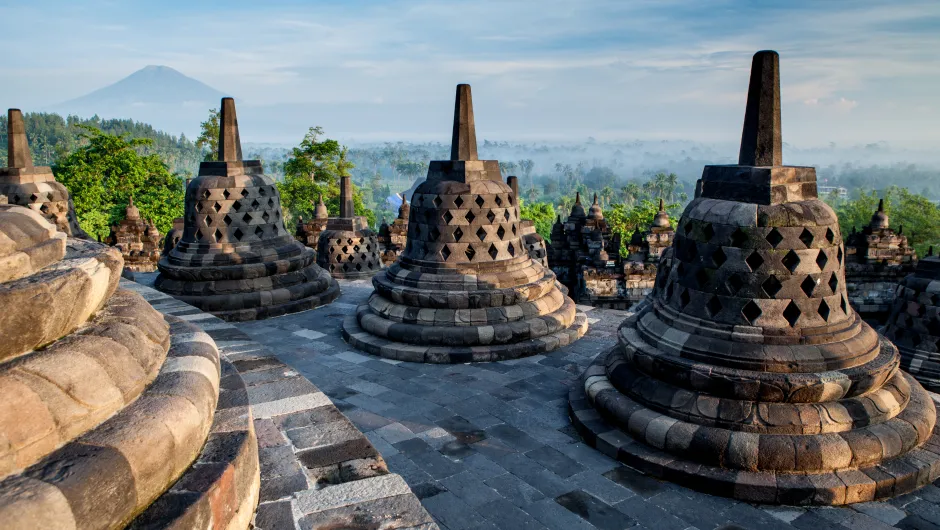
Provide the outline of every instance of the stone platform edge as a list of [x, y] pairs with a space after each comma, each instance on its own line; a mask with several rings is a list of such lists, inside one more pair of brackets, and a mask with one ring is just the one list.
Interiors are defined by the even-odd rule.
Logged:
[[201, 328], [214, 340], [226, 365], [230, 363], [245, 385], [243, 389], [235, 388], [227, 393], [228, 406], [243, 404], [250, 406], [258, 443], [261, 483], [257, 509], [254, 515], [254, 529], [265, 530], [334, 528], [366, 522], [391, 530], [436, 530], [440, 529], [401, 477], [389, 472], [381, 456], [368, 440], [333, 404], [326, 395], [299, 373], [277, 359], [275, 354], [229, 323], [145, 285], [122, 279], [121, 285], [140, 294], [161, 313], [183, 319]]

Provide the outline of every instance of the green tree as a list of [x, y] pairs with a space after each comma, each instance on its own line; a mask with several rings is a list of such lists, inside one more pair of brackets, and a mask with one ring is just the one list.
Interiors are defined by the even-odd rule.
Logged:
[[533, 220], [537, 232], [546, 240], [550, 239], [552, 225], [556, 218], [555, 210], [550, 203], [539, 202], [529, 203], [523, 202], [520, 209], [520, 215], [522, 219]]
[[53, 168], [57, 180], [67, 187], [75, 205], [76, 213], [81, 227], [92, 236], [103, 238], [108, 235], [110, 226], [123, 219], [128, 201], [132, 197], [143, 218], [152, 221], [163, 235], [172, 228], [173, 219], [183, 215], [183, 180], [177, 175], [172, 175], [163, 160], [157, 154], [141, 155], [137, 148], [151, 145], [153, 140], [142, 138], [129, 139], [122, 135], [107, 134], [94, 127], [79, 125], [84, 131], [81, 137], [87, 142], [59, 161]]
[[903, 235], [908, 237], [909, 244], [915, 248], [919, 255], [924, 255], [930, 245], [940, 248], [940, 208], [928, 198], [911, 192], [906, 188], [894, 186], [881, 190], [859, 190], [856, 196], [850, 199], [840, 199], [836, 194], [822, 197], [835, 209], [839, 219], [840, 229], [845, 239], [853, 229], [860, 230], [869, 224], [873, 213], [877, 210], [879, 200], [883, 198], [885, 211], [889, 216], [891, 227], [896, 230], [903, 226]]
[[414, 180], [425, 174], [428, 168], [428, 164], [424, 161], [406, 160], [402, 159], [395, 163], [395, 169], [397, 173], [405, 178], [409, 187]]
[[[605, 219], [610, 226], [612, 231], [619, 232], [623, 243], [621, 247], [621, 255], [626, 257], [628, 253], [627, 245], [635, 229], [645, 230], [652, 222], [655, 215], [659, 210], [658, 203], [647, 199], [643, 199], [633, 206], [629, 206], [622, 204], [615, 204], [605, 211]], [[666, 210], [670, 212], [670, 218], [674, 227], [681, 207], [680, 203], [666, 204]]]
[[219, 109], [210, 109], [208, 119], [200, 124], [201, 133], [194, 144], [205, 152], [203, 159], [205, 161], [216, 161], [218, 156], [218, 141], [220, 134], [220, 113]]

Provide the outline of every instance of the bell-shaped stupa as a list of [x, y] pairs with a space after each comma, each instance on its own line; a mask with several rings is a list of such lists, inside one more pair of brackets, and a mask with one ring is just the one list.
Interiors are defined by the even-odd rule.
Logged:
[[34, 166], [29, 146], [22, 114], [19, 109], [8, 109], [7, 158], [7, 167], [0, 169], [0, 195], [6, 195], [9, 203], [34, 209], [68, 236], [91, 240], [90, 236], [80, 228], [74, 210], [74, 206], [65, 186], [57, 182], [50, 167], [42, 166]]
[[295, 240], [284, 226], [278, 191], [272, 179], [264, 175], [261, 160], [243, 160], [233, 98], [223, 98], [221, 107], [220, 124], [219, 161], [201, 162], [199, 176], [187, 186], [185, 201], [184, 233], [177, 245], [160, 259], [155, 288], [228, 321], [254, 320], [310, 309], [333, 301], [339, 294], [339, 285], [315, 263], [316, 253]]
[[700, 181], [700, 194], [687, 206], [678, 224], [669, 265], [660, 268], [655, 289], [620, 326], [618, 346], [595, 359], [570, 397], [571, 418], [588, 443], [638, 470], [710, 493], [761, 503], [838, 505], [901, 495], [933, 481], [940, 475], [940, 439], [932, 434], [937, 419], [933, 400], [915, 379], [899, 369], [898, 349], [868, 326], [849, 305], [844, 284], [844, 252], [836, 213], [817, 197], [815, 168], [782, 166], [780, 120], [779, 59], [776, 52], [764, 51], [754, 55], [738, 166], [706, 166]]
[[884, 330], [886, 336], [896, 344], [900, 352], [902, 368], [910, 373], [928, 389], [935, 392], [940, 391], [940, 257], [935, 256], [932, 247], [927, 255], [918, 262], [915, 272], [907, 276], [901, 281], [893, 307]]
[[[365, 217], [355, 215], [354, 208], [352, 182], [350, 177], [348, 175], [340, 177], [340, 210], [339, 217], [328, 218], [326, 229], [319, 234], [317, 248], [317, 260], [319, 265], [330, 273], [335, 278], [353, 280], [370, 278], [382, 269], [381, 254], [377, 234], [368, 227]], [[320, 205], [325, 210], [321, 197], [321, 202], [317, 209], [317, 215], [320, 216]]]
[[430, 162], [427, 179], [418, 185], [411, 199], [406, 250], [393, 265], [373, 278], [375, 293], [344, 322], [344, 335], [353, 346], [383, 357], [409, 361], [447, 363], [509, 359], [551, 351], [582, 337], [587, 328], [586, 317], [578, 312], [573, 301], [567, 297], [551, 271], [529, 257], [519, 226], [519, 206], [511, 188], [501, 178], [498, 162], [478, 160], [470, 85], [457, 85], [451, 160]]

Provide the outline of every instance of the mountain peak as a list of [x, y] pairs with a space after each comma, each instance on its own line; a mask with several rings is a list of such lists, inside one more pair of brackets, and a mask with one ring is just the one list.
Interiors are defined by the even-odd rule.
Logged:
[[59, 107], [70, 109], [92, 110], [92, 114], [105, 115], [110, 110], [129, 105], [135, 106], [199, 104], [205, 104], [207, 108], [217, 107], [220, 99], [227, 95], [168, 66], [162, 65], [148, 65], [112, 84], [75, 99], [62, 103]]

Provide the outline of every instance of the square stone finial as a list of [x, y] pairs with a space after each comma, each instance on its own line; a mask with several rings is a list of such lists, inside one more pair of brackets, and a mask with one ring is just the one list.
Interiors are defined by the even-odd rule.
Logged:
[[242, 150], [241, 146], [234, 99], [229, 97], [221, 99], [220, 122], [220, 136], [218, 146], [218, 161], [223, 162], [235, 162], [242, 161]]
[[353, 193], [351, 177], [347, 176], [342, 176], [340, 180], [340, 208], [339, 217], [344, 218], [350, 218], [354, 217], [354, 208]]
[[8, 109], [8, 160], [7, 167], [12, 168], [33, 168], [33, 163], [26, 133], [22, 112], [18, 109]]
[[512, 190], [513, 195], [518, 201], [518, 178], [515, 176], [507, 176], [507, 183]]
[[455, 107], [452, 142], [451, 160], [473, 161], [478, 160], [477, 146], [470, 84], [457, 84]]
[[780, 94], [779, 55], [774, 51], [759, 51], [753, 56], [749, 85], [746, 110], [739, 156], [739, 166], [782, 166], [781, 100]]

